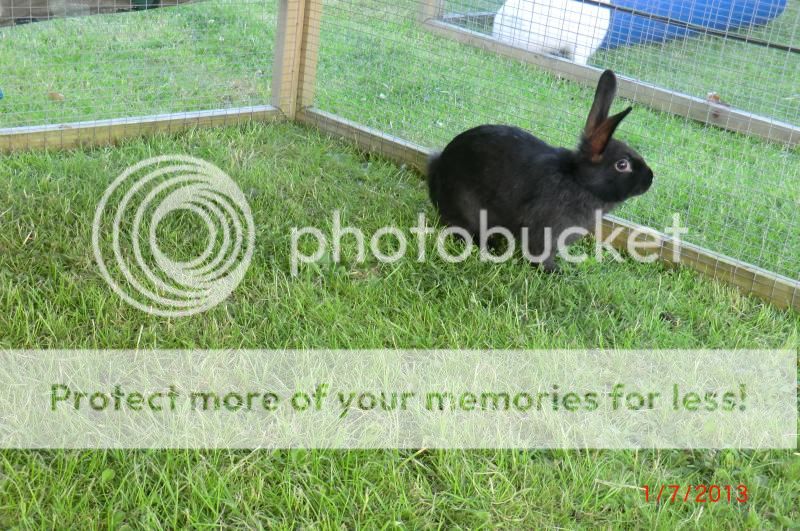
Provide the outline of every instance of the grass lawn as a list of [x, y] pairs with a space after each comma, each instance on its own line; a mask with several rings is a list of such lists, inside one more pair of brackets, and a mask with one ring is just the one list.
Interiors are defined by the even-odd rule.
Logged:
[[[54, 21], [0, 29], [0, 86], [7, 95], [0, 103], [0, 127], [254, 105], [268, 102], [277, 8], [273, 2], [212, 0], [173, 8]], [[556, 145], [574, 145], [594, 92], [540, 70], [432, 35], [417, 24], [418, 2], [410, 0], [388, 3], [383, 0], [328, 0], [323, 13], [316, 106], [426, 146], [441, 147], [458, 132], [481, 123], [511, 123], [527, 129]], [[618, 215], [660, 230], [672, 225], [672, 213], [679, 213], [690, 230], [688, 241], [793, 278], [800, 278], [800, 151], [720, 130], [638, 106], [621, 126], [619, 135], [640, 151], [657, 174], [653, 190], [623, 206]], [[749, 45], [692, 39], [671, 43], [663, 48], [639, 46], [598, 54], [595, 62], [697, 96], [716, 89], [723, 98], [748, 110], [768, 112], [767, 103], [775, 108], [769, 115], [796, 122], [800, 100], [794, 101], [800, 81], [800, 55], [773, 56], [776, 52]], [[758, 34], [783, 42], [792, 42], [792, 25], [800, 13], [800, 0], [790, 0], [786, 13]], [[731, 68], [731, 53], [741, 58], [741, 67]], [[459, 4], [448, 9], [465, 11], [477, 6]], [[65, 96], [63, 101], [50, 100], [50, 91]], [[791, 114], [774, 114], [784, 108]]]
[[[409, 259], [393, 264], [322, 263], [305, 267], [293, 278], [289, 267], [290, 227], [312, 225], [329, 230], [332, 210], [343, 209], [343, 221], [370, 233], [387, 224], [412, 227], [419, 211], [433, 215], [420, 177], [307, 129], [285, 124], [194, 131], [127, 142], [119, 147], [60, 153], [21, 153], [5, 157], [0, 168], [0, 348], [378, 348], [382, 347], [501, 348], [799, 348], [800, 315], [779, 311], [685, 270], [633, 263], [591, 262], [567, 268], [563, 275], [547, 276], [518, 260], [497, 266], [472, 259], [462, 264]], [[316, 528], [573, 527], [790, 527], [800, 524], [800, 461], [796, 451], [147, 451], [4, 451], [0, 452], [0, 527], [117, 528], [210, 526]], [[131, 308], [111, 293], [94, 266], [91, 248], [91, 223], [96, 203], [111, 180], [128, 166], [150, 155], [184, 153], [210, 160], [228, 173], [248, 196], [257, 227], [254, 261], [244, 281], [225, 303], [199, 316], [175, 319], [157, 318]], [[646, 504], [639, 486], [664, 484], [745, 483], [752, 494], [748, 504]]]
[[[290, 227], [312, 225], [329, 230], [333, 210], [342, 209], [343, 221], [371, 233], [383, 225], [413, 226], [419, 211], [434, 216], [419, 176], [307, 129], [280, 124], [196, 131], [127, 142], [119, 147], [60, 153], [22, 153], [0, 158], [0, 348], [800, 348], [800, 316], [774, 309], [686, 271], [633, 263], [588, 262], [557, 276], [541, 275], [519, 260], [502, 265], [405, 260], [395, 265], [355, 264], [351, 248], [340, 266], [325, 260], [290, 276]], [[0, 452], [0, 526], [83, 528], [223, 526], [299, 528], [590, 527], [788, 527], [800, 525], [800, 460], [796, 451], [256, 451], [5, 451]], [[149, 11], [0, 28], [0, 128], [268, 103], [276, 14], [275, 2], [218, 0]], [[430, 35], [415, 22], [415, 1], [329, 0], [324, 7], [316, 104], [321, 108], [427, 146], [441, 146], [461, 129], [483, 122], [513, 122], [552, 142], [571, 146], [585, 117], [593, 92], [529, 67]], [[98, 273], [90, 247], [93, 210], [107, 185], [125, 168], [146, 157], [173, 152], [205, 158], [229, 173], [248, 197], [257, 225], [255, 258], [244, 281], [224, 304], [193, 318], [167, 319], [144, 315], [113, 295]], [[678, 211], [690, 225], [690, 240], [795, 278], [800, 277], [800, 152], [700, 125], [638, 106], [619, 132], [646, 157], [657, 173], [654, 189], [621, 209], [621, 216], [662, 229]], [[664, 48], [673, 71], [663, 69], [651, 47], [597, 56], [599, 62], [693, 93], [713, 90], [752, 111], [783, 111], [782, 118], [796, 121], [800, 63], [788, 57], [776, 83], [747, 83], [747, 91], [729, 91], [741, 73], [721, 55], [750, 53], [747, 69], [771, 55], [748, 48], [724, 48], [704, 56], [705, 41], [687, 41]], [[646, 504], [640, 486], [672, 483], [747, 484], [752, 497], [748, 504]], [[773, 34], [793, 37], [787, 21], [797, 20], [798, 0], [789, 0], [789, 9]], [[177, 226], [172, 244], [182, 246], [186, 227]], [[713, 64], [719, 66], [718, 76], [703, 77]], [[754, 96], [753, 85], [775, 96]]]
[[277, 11], [272, 2], [244, 1], [222, 1], [134, 12], [65, 19], [0, 28], [0, 85], [6, 96], [0, 103], [0, 128], [51, 123], [59, 123], [263, 104], [268, 102]]

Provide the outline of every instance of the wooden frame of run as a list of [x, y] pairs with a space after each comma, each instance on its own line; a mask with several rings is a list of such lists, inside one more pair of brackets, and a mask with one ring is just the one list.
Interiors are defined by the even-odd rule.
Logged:
[[260, 106], [156, 115], [70, 123], [66, 124], [0, 129], [0, 153], [22, 150], [39, 149], [63, 149], [111, 144], [123, 139], [162, 132], [176, 132], [194, 127], [205, 127], [231, 125], [253, 120], [266, 121], [281, 119], [282, 115], [279, 109], [270, 105]]
[[[124, 138], [159, 132], [173, 132], [189, 128], [227, 125], [251, 121], [295, 120], [355, 143], [361, 149], [376, 153], [423, 173], [430, 150], [313, 107], [318, 56], [322, 0], [280, 0], [271, 105], [170, 114], [45, 126], [0, 129], [0, 152], [33, 149], [67, 148], [114, 143]], [[790, 308], [800, 312], [800, 282], [700, 247], [675, 240], [657, 231], [611, 216], [605, 216], [602, 236], [609, 237], [616, 248], [626, 249], [629, 238], [649, 240], [648, 251], [664, 262], [684, 265], [706, 276], [736, 286], [745, 294], [757, 296], [780, 308]], [[628, 79], [621, 78], [619, 91], [622, 96], [635, 94], [638, 102], [732, 130], [755, 135], [793, 145], [800, 144], [800, 129]], [[539, 55], [502, 44], [481, 34], [464, 29], [441, 17], [442, 0], [422, 0], [421, 22], [432, 31], [456, 40], [537, 65], [580, 83], [595, 85], [600, 71], [556, 58]]]

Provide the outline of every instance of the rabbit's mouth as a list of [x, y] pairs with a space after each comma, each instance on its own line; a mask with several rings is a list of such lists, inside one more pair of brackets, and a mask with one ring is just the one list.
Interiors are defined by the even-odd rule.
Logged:
[[643, 194], [648, 191], [652, 184], [654, 176], [652, 171], [648, 167], [647, 173], [643, 179], [638, 182], [631, 192], [631, 196], [635, 196]]

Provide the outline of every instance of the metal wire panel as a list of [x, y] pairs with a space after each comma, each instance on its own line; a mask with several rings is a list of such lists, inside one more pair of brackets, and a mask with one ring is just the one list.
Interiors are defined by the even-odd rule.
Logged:
[[[696, 31], [660, 42], [630, 43], [594, 47], [613, 25], [616, 11], [584, 21], [584, 9], [607, 10], [598, 0], [535, 0], [560, 14], [538, 25], [521, 26], [511, 41], [498, 34], [498, 12], [514, 5], [517, 14], [535, 6], [532, 0], [329, 0], [304, 3], [301, 25], [316, 27], [321, 16], [321, 32], [309, 31], [296, 52], [318, 57], [317, 76], [288, 60], [282, 76], [307, 80], [296, 100], [423, 146], [441, 149], [457, 132], [482, 123], [511, 123], [525, 128], [553, 144], [574, 146], [590, 104], [594, 87], [572, 81], [593, 78], [593, 67], [609, 67], [645, 84], [628, 86], [626, 96], [638, 104], [616, 135], [640, 151], [657, 173], [652, 191], [623, 205], [617, 215], [659, 230], [670, 225], [675, 212], [690, 226], [688, 241], [793, 278], [800, 278], [800, 155], [793, 132], [800, 124], [800, 56], [797, 52], [800, 2], [792, 0], [768, 22], [728, 30]], [[108, 119], [124, 124], [127, 118], [263, 105], [269, 101], [277, 12], [276, 2], [212, 0], [148, 10], [135, 2], [114, 6], [124, 12], [87, 16], [100, 9], [100, 0], [82, 12], [52, 9], [37, 23], [18, 24], [41, 16], [30, 0], [1, 0], [0, 25], [0, 45], [0, 128]], [[753, 136], [722, 129], [732, 124], [713, 116], [716, 108], [722, 117], [732, 109], [747, 119], [752, 112]], [[484, 42], [469, 36], [458, 43], [451, 34], [434, 33], [431, 21], [480, 35]], [[536, 50], [536, 29], [558, 35], [555, 48]], [[688, 97], [705, 104], [706, 120], [695, 112], [686, 117]], [[773, 126], [786, 142], [764, 140]], [[588, 52], [576, 53], [575, 43], [588, 37]], [[486, 41], [520, 52], [503, 55]], [[658, 111], [651, 110], [655, 90], [661, 90]], [[730, 129], [750, 132], [748, 122]], [[577, 12], [579, 25], [568, 25]]]
[[[618, 73], [684, 93], [704, 98], [720, 99], [728, 105], [796, 125], [800, 125], [800, 91], [797, 86], [800, 72], [800, 2], [790, 0], [783, 11], [765, 24], [746, 24], [736, 27], [731, 12], [732, 8], [752, 9], [759, 6], [766, 12], [779, 10], [782, 0], [700, 0], [678, 1], [638, 0], [612, 3], [624, 6], [597, 7], [594, 0], [553, 1], [549, 0], [450, 0], [443, 6], [442, 19], [491, 36], [515, 36], [515, 46], [537, 50], [547, 46], [543, 33], [549, 36], [549, 47], [557, 40], [568, 56], [570, 48], [596, 44], [600, 47], [588, 58], [588, 64], [613, 69]], [[614, 29], [597, 28], [593, 10], [604, 11], [611, 17], [627, 15], [628, 33], [617, 35], [616, 40], [653, 40], [640, 45], [609, 43]], [[677, 32], [703, 23], [728, 29], [705, 28], [690, 32], [691, 38], [669, 38], [647, 24], [668, 24], [663, 19], [671, 20]], [[659, 6], [670, 6], [664, 17], [653, 14], [632, 15], [624, 8], [631, 3], [657, 14]], [[514, 17], [495, 17], [500, 8], [509, 11]], [[694, 24], [686, 22], [693, 9], [696, 20]], [[570, 22], [579, 19], [583, 24], [579, 27], [571, 26]], [[532, 25], [525, 25], [524, 20], [535, 19]], [[715, 17], [725, 17], [724, 22], [714, 21]], [[516, 26], [504, 31], [503, 24]], [[551, 16], [540, 16], [539, 10]]]
[[[488, 34], [500, 2], [467, 0], [442, 4], [383, 0], [331, 0], [324, 2], [319, 42], [308, 43], [319, 48], [315, 107], [425, 146], [441, 148], [461, 130], [483, 123], [507, 123], [519, 125], [555, 145], [574, 146], [592, 100], [593, 89], [523, 62], [433, 33], [419, 19], [425, 8], [438, 19]], [[652, 191], [623, 205], [617, 215], [660, 230], [670, 225], [675, 212], [689, 225], [688, 241], [793, 278], [800, 278], [800, 154], [794, 144], [769, 141], [735, 133], [675, 114], [668, 100], [663, 113], [649, 109], [647, 91], [633, 91], [631, 99], [639, 103], [616, 135], [640, 151], [657, 174]], [[715, 105], [736, 107], [796, 126], [799, 104], [791, 104], [800, 86], [800, 55], [713, 35], [693, 35], [661, 43], [618, 46], [610, 50], [598, 49], [587, 58], [588, 65], [606, 66], [646, 83], [676, 91], [675, 113], [683, 107], [679, 92], [714, 100]], [[793, 0], [784, 12], [767, 25], [747, 28], [743, 34], [782, 44], [795, 44], [800, 4]], [[709, 59], [704, 63], [698, 58], [704, 50]]]
[[80, 2], [72, 0], [0, 0], [0, 88], [5, 96], [0, 101], [0, 128], [117, 119], [124, 124], [124, 118], [216, 109], [238, 108], [269, 103], [271, 70], [276, 26], [276, 3], [262, 0], [217, 0], [176, 4], [174, 0], [146, 4], [135, 0]]

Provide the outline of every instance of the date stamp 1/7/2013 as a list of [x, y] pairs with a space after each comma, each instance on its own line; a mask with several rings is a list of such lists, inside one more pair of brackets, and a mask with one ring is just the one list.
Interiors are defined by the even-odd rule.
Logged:
[[702, 484], [694, 485], [684, 485], [672, 484], [656, 486], [642, 485], [646, 502], [665, 503], [746, 503], [749, 496], [747, 486], [743, 484], [733, 485]]

